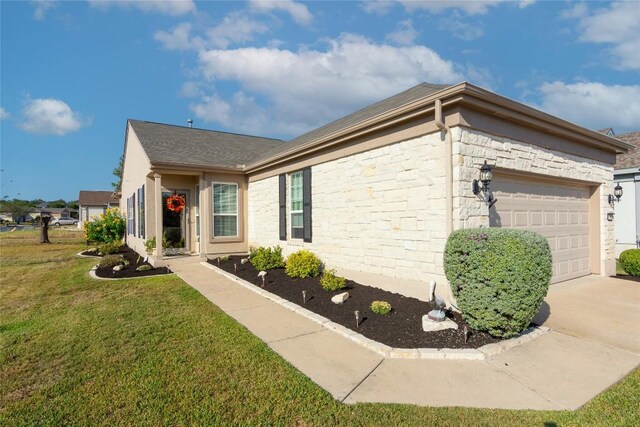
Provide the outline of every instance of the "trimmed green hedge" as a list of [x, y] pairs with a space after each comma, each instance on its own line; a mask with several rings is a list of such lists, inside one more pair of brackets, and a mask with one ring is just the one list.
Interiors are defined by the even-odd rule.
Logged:
[[552, 259], [548, 241], [543, 236], [530, 231], [502, 228], [479, 228], [454, 231], [449, 237], [445, 248], [444, 259], [445, 274], [450, 283], [463, 317], [468, 324], [474, 329], [487, 332], [496, 337], [512, 337], [526, 329], [538, 311], [547, 292], [552, 274]]
[[285, 266], [285, 271], [288, 276], [293, 277], [305, 278], [308, 277], [316, 277], [320, 273], [321, 261], [315, 254], [310, 251], [305, 249], [302, 249], [292, 254], [286, 259]]
[[629, 275], [636, 276], [640, 276], [640, 249], [629, 249], [624, 251], [620, 254], [619, 261], [622, 267]]
[[279, 245], [272, 247], [265, 247], [251, 248], [250, 253], [250, 263], [259, 271], [266, 271], [270, 269], [280, 268], [284, 266], [284, 259], [282, 253], [282, 249]]

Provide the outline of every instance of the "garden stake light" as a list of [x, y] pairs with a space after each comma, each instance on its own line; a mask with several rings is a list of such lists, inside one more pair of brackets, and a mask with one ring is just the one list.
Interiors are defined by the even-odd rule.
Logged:
[[359, 328], [359, 317], [360, 313], [357, 309], [355, 312], [356, 324], [356, 328]]
[[468, 333], [469, 333], [467, 325], [464, 325], [463, 331], [464, 337], [464, 343], [467, 344], [468, 338]]
[[237, 263], [234, 263], [234, 272], [237, 273]]
[[304, 289], [302, 292], [303, 300], [303, 304], [306, 304], [306, 292]]
[[261, 277], [262, 279], [262, 287], [266, 286], [265, 285], [265, 277], [267, 273], [266, 271], [260, 271], [258, 275], [258, 277]]

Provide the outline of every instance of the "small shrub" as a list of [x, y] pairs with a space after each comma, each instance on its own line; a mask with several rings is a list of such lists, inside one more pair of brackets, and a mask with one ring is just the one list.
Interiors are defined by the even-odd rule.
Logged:
[[482, 228], [480, 229], [463, 229], [452, 232], [446, 243], [444, 257], [444, 269], [464, 320], [474, 329], [487, 332], [496, 337], [508, 337], [515, 336], [527, 327], [538, 311], [547, 292], [552, 274], [552, 259], [548, 241], [543, 236], [530, 231], [501, 228]]
[[110, 268], [114, 267], [118, 265], [125, 265], [125, 261], [121, 255], [105, 255], [101, 260], [99, 264], [100, 269], [101, 268]]
[[331, 269], [332, 270], [325, 270], [322, 275], [320, 279], [320, 283], [322, 287], [325, 291], [336, 291], [345, 288], [345, 280], [343, 277], [335, 275], [335, 270]]
[[[156, 248], [156, 238], [155, 236], [150, 239], [146, 240], [144, 244], [147, 254], [151, 255]], [[168, 244], [169, 245], [167, 240], [166, 235], [163, 234], [163, 240], [162, 245], [163, 249], [164, 249], [168, 248]]]
[[373, 301], [370, 307], [372, 312], [377, 313], [375, 314], [385, 315], [391, 312], [392, 306], [391, 308], [391, 304], [385, 301]]
[[109, 243], [119, 241], [123, 239], [126, 226], [125, 218], [124, 218], [117, 207], [109, 209], [97, 219], [90, 222], [88, 221], [84, 224], [86, 240], [105, 243]]
[[119, 241], [113, 241], [115, 242], [107, 243], [103, 244], [98, 247], [98, 252], [104, 254], [102, 255], [107, 255], [114, 254], [118, 253], [123, 246], [123, 243]]
[[620, 254], [619, 261], [622, 267], [629, 275], [636, 276], [640, 276], [640, 249], [629, 249], [624, 251]]
[[151, 265], [145, 264], [136, 268], [136, 271], [140, 271], [139, 272], [152, 270], [154, 268]]
[[265, 247], [251, 248], [250, 255], [250, 263], [259, 271], [265, 271], [271, 269], [280, 268], [284, 266], [284, 259], [282, 255], [282, 249], [279, 245], [274, 247]]
[[222, 256], [221, 255], [220, 260], [224, 262], [229, 261], [230, 257], [229, 255], [224, 255], [226, 256]]
[[305, 278], [308, 277], [314, 277], [318, 275], [320, 270], [321, 262], [319, 258], [309, 250], [303, 249], [290, 255], [287, 259], [285, 265], [285, 271], [288, 276], [293, 277]]

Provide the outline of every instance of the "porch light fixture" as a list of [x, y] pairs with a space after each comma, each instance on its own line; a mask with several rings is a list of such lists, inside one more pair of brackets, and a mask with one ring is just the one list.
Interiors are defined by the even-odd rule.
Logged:
[[623, 190], [620, 184], [618, 182], [617, 184], [614, 188], [614, 193], [613, 195], [609, 194], [608, 198], [609, 204], [613, 205], [615, 201], [616, 202], [619, 202], [623, 194]]
[[481, 166], [479, 180], [474, 179], [472, 183], [472, 191], [474, 195], [479, 195], [481, 192], [487, 195], [485, 202], [490, 209], [497, 201], [489, 192], [489, 186], [492, 179], [492, 168], [488, 165], [486, 159], [483, 165]]

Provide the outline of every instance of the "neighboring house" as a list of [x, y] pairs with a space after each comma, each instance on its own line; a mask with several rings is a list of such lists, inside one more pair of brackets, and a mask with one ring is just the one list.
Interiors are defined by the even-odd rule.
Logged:
[[26, 218], [28, 220], [32, 221], [38, 219], [43, 211], [50, 213], [52, 217], [57, 219], [62, 218], [70, 217], [78, 220], [78, 210], [70, 208], [52, 208], [44, 207], [42, 208], [37, 208], [30, 211]]
[[109, 208], [115, 207], [119, 207], [119, 199], [114, 196], [114, 192], [110, 191], [92, 191], [80, 190], [78, 199], [79, 209], [79, 220], [78, 227], [82, 228], [84, 223], [100, 216]]
[[[613, 166], [617, 154], [625, 153], [631, 146], [612, 138], [570, 123], [468, 83], [445, 86], [424, 83], [286, 142], [263, 138], [132, 120], [127, 121], [121, 207], [128, 214], [127, 243], [142, 254], [145, 240], [166, 234], [173, 246], [203, 257], [247, 252], [250, 246], [281, 245], [286, 255], [304, 247], [316, 253], [329, 267], [352, 279], [425, 299], [428, 280], [444, 282], [443, 253], [448, 234], [455, 229], [481, 226], [512, 227], [536, 230], [548, 238], [553, 254], [553, 283], [589, 274], [615, 275], [613, 222], [607, 221], [608, 195], [613, 192]], [[490, 189], [498, 203], [488, 209], [483, 193], [473, 194], [472, 185], [485, 161], [494, 168]], [[185, 208], [178, 213], [166, 209], [167, 197], [185, 199]], [[157, 238], [154, 264], [166, 263]]]
[[634, 132], [615, 136], [618, 139], [634, 146], [628, 153], [618, 155], [616, 163], [614, 166], [614, 181], [619, 182], [623, 190], [623, 195], [618, 203], [614, 203], [615, 217], [616, 258], [623, 250], [640, 247], [640, 132]]

